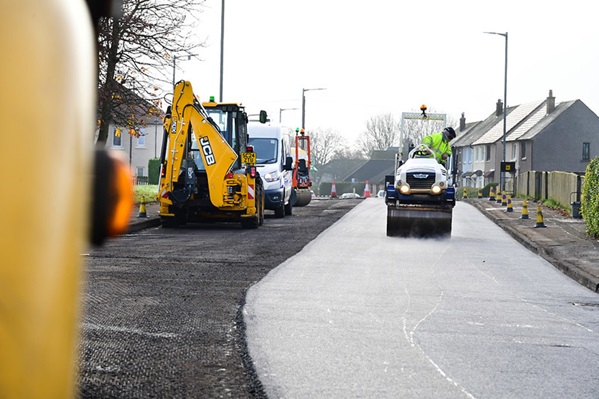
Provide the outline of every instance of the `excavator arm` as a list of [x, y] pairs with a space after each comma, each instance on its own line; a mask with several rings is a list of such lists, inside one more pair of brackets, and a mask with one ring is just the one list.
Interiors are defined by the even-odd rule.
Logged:
[[199, 147], [202, 159], [205, 167], [209, 184], [210, 202], [217, 207], [221, 207], [225, 205], [228, 192], [226, 181], [226, 176], [237, 159], [237, 154], [227, 142], [195, 96], [190, 81], [180, 81], [175, 86], [173, 103], [170, 117], [165, 118], [165, 129], [168, 129], [170, 136], [168, 154], [169, 161], [165, 163], [166, 167], [166, 187], [161, 188], [162, 195], [168, 192], [172, 192], [174, 183], [178, 181], [181, 172], [182, 162], [186, 157], [186, 140], [191, 128]]

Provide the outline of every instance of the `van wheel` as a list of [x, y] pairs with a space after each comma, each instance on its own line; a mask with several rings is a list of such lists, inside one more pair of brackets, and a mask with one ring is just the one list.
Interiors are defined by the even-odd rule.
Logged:
[[293, 207], [290, 200], [284, 207], [285, 211], [285, 215], [288, 216], [292, 216], [292, 211]]

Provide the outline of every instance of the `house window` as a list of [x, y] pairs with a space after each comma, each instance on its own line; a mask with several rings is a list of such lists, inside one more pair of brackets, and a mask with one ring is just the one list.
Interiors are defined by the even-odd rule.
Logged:
[[526, 159], [526, 142], [521, 142], [520, 145], [521, 159]]
[[140, 166], [136, 167], [136, 176], [145, 176], [144, 173], [144, 167], [138, 167]]
[[121, 129], [117, 127], [114, 131], [113, 134], [113, 144], [112, 142], [113, 147], [122, 147], [122, 140], [121, 133], [122, 133]]
[[512, 155], [511, 159], [514, 160], [517, 158], [517, 145], [518, 144], [514, 143], [512, 145]]
[[582, 159], [583, 161], [587, 161], [590, 160], [590, 143], [586, 142], [584, 144], [583, 142], [582, 153]]
[[136, 146], [139, 147], [145, 147], [145, 137], [146, 135], [144, 130], [143, 129], [139, 129], [139, 137], [137, 137], [137, 142]]
[[487, 144], [485, 147], [485, 159], [486, 161], [490, 161], [491, 148], [490, 144]]

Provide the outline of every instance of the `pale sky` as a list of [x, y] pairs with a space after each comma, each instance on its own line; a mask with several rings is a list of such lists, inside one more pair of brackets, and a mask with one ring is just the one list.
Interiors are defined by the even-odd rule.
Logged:
[[[367, 119], [380, 114], [391, 113], [400, 121], [402, 112], [415, 112], [425, 103], [431, 112], [443, 113], [457, 121], [463, 111], [470, 122], [484, 119], [494, 111], [497, 100], [503, 98], [505, 37], [482, 32], [509, 32], [507, 105], [517, 105], [544, 99], [552, 89], [557, 102], [579, 99], [599, 115], [599, 19], [589, 0], [505, 0], [501, 1], [451, 0], [410, 1], [388, 0], [225, 0], [224, 80], [223, 100], [243, 103], [251, 114], [265, 108], [274, 121], [278, 121], [281, 108], [299, 108], [282, 112], [282, 124], [297, 128], [301, 123], [301, 89], [322, 88], [327, 90], [306, 92], [306, 129], [334, 129], [351, 141], [364, 131]], [[176, 79], [190, 80], [196, 94], [205, 100], [211, 95], [219, 98], [221, 0], [207, 0], [200, 16], [199, 36], [206, 39], [206, 46], [197, 51], [201, 60], [180, 61]]]

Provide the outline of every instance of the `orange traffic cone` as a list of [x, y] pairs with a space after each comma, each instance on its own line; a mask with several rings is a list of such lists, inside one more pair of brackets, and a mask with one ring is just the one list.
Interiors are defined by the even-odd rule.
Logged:
[[369, 198], [370, 196], [370, 191], [369, 184], [368, 180], [366, 180], [364, 192], [364, 198]]
[[331, 198], [337, 198], [336, 188], [335, 181], [332, 181], [331, 190]]

